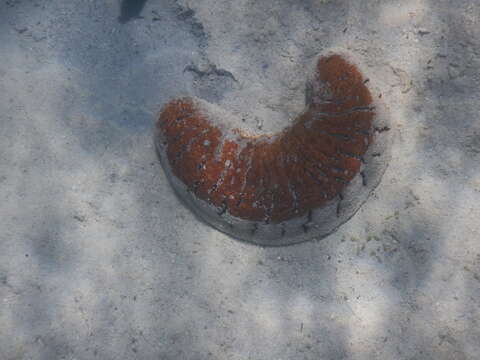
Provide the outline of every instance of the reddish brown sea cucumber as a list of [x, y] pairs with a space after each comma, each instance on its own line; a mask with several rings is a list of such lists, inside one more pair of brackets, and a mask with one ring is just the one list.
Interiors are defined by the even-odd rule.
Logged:
[[[330, 227], [323, 223], [331, 214], [320, 219], [313, 214], [336, 200], [335, 216], [339, 218], [339, 206], [346, 188], [360, 174], [365, 156], [374, 139], [374, 122], [377, 110], [366, 80], [355, 66], [339, 54], [330, 54], [319, 58], [306, 89], [307, 107], [289, 126], [279, 133], [253, 136], [225, 124], [222, 120], [222, 111], [215, 106], [195, 98], [181, 98], [170, 101], [164, 108], [157, 123], [157, 147], [163, 164], [177, 191], [202, 218], [218, 228], [240, 238], [262, 244], [277, 245], [301, 241], [310, 230]], [[362, 200], [355, 208], [353, 212], [361, 205]], [[365, 176], [362, 171], [362, 184]]]

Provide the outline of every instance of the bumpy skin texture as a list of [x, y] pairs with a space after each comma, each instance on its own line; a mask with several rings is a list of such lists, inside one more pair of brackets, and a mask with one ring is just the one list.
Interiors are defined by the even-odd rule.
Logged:
[[[373, 140], [373, 121], [375, 114], [372, 97], [365, 80], [357, 68], [339, 55], [333, 54], [319, 59], [307, 87], [307, 108], [287, 128], [277, 134], [256, 136], [250, 136], [237, 129], [227, 127], [222, 124], [202, 102], [192, 98], [173, 99], [164, 108], [157, 123], [157, 148], [169, 169], [168, 174], [177, 178], [187, 188], [187, 195], [216, 209], [218, 216], [253, 224], [252, 237], [257, 229], [256, 223], [282, 226], [295, 218], [304, 217], [311, 223], [313, 211], [321, 208], [336, 198], [342, 198], [343, 191], [360, 171], [363, 157]], [[284, 235], [286, 231], [284, 226], [279, 234]], [[236, 234], [230, 223], [230, 233]]]

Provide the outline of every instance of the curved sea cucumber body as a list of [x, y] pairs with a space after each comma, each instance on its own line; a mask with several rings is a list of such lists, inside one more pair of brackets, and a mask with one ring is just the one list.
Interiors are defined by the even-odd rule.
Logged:
[[386, 120], [380, 105], [367, 86], [369, 82], [344, 55], [330, 54], [319, 57], [307, 83], [306, 96], [306, 109], [286, 128], [276, 134], [256, 135], [246, 134], [224, 120], [232, 116], [217, 106], [196, 98], [183, 98], [172, 100], [163, 108], [156, 127], [156, 145], [163, 167], [177, 193], [201, 218], [218, 229], [243, 240], [263, 245], [285, 245], [327, 235], [352, 216], [365, 200], [370, 192], [378, 183], [386, 165], [388, 144], [386, 139], [378, 140], [374, 129], [385, 128]]

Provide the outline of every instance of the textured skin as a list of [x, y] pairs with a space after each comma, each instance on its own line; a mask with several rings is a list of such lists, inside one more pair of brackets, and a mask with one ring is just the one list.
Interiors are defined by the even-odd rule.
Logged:
[[342, 191], [360, 170], [361, 160], [372, 140], [372, 122], [375, 114], [372, 105], [372, 97], [364, 79], [356, 67], [337, 54], [319, 58], [314, 74], [307, 87], [307, 109], [292, 122], [291, 126], [276, 134], [256, 136], [249, 136], [236, 129], [229, 129], [213, 119], [192, 97], [172, 100], [164, 108], [157, 123], [157, 131], [162, 134], [163, 148], [173, 173], [196, 197], [218, 207], [220, 216], [227, 212], [230, 216], [245, 220], [275, 224], [308, 214], [324, 205], [330, 200], [341, 195]]

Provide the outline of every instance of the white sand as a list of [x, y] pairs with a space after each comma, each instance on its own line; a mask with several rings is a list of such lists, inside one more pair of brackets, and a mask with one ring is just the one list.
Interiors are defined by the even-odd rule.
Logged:
[[[9, 359], [422, 359], [477, 359], [480, 352], [480, 206], [480, 71], [480, 5], [479, 1], [415, 0], [396, 1], [190, 0], [191, 12], [171, 0], [148, 0], [139, 19], [119, 24], [120, 1], [7, 1], [0, 3], [0, 302], [0, 359]], [[325, 239], [282, 248], [261, 248], [238, 242], [199, 221], [174, 195], [155, 155], [152, 136], [152, 124], [163, 103], [176, 96], [195, 94], [246, 117], [245, 126], [257, 127], [255, 113], [266, 119], [288, 119], [302, 108], [307, 64], [319, 53], [330, 48], [342, 48], [355, 54], [380, 79], [377, 85], [390, 109], [395, 133], [391, 163], [374, 194], [351, 220]], [[202, 71], [185, 70], [189, 65]]]

